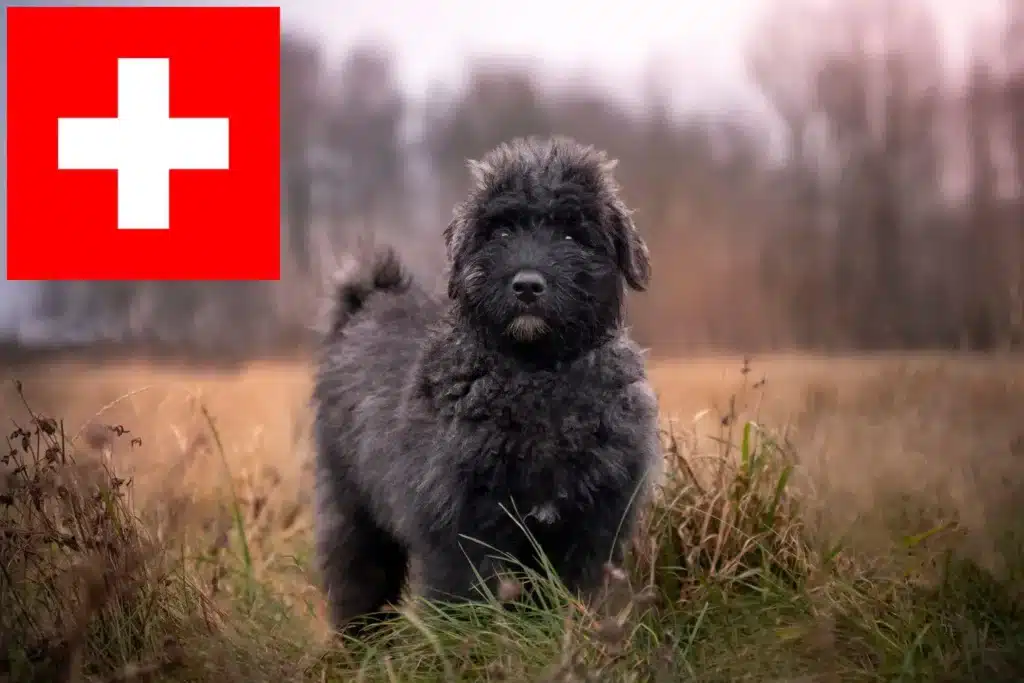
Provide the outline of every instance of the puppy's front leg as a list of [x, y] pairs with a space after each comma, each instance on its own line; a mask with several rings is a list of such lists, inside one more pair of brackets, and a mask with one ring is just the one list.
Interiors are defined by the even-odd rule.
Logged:
[[472, 541], [453, 536], [452, 538], [432, 542], [421, 552], [422, 596], [433, 601], [454, 603], [485, 599], [485, 595], [480, 584], [481, 580], [487, 582], [492, 578], [494, 571], [493, 563], [487, 556], [487, 549], [479, 544]]
[[606, 565], [620, 567], [624, 560], [624, 547], [635, 527], [636, 514], [623, 490], [620, 495], [607, 494], [602, 497], [600, 506], [578, 511], [572, 517], [567, 517], [558, 534], [551, 537], [549, 558], [565, 586], [588, 603], [597, 598], [603, 589]]

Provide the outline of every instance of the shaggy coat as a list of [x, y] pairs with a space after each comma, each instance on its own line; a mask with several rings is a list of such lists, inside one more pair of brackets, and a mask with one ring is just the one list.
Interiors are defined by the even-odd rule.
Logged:
[[317, 552], [333, 624], [338, 628], [399, 601], [411, 558], [418, 562], [424, 596], [445, 601], [473, 599], [478, 578], [490, 581], [505, 566], [499, 556], [507, 553], [529, 567], [540, 567], [530, 535], [568, 588], [588, 596], [600, 585], [604, 563], [618, 561], [661, 463], [654, 394], [646, 379], [642, 352], [628, 337], [622, 318], [625, 285], [642, 290], [650, 277], [647, 251], [618, 195], [605, 155], [564, 138], [518, 140], [502, 146], [471, 167], [476, 185], [445, 232], [450, 270], [447, 302], [412, 282], [391, 250], [380, 253], [367, 267], [342, 279], [315, 381], [316, 425]]

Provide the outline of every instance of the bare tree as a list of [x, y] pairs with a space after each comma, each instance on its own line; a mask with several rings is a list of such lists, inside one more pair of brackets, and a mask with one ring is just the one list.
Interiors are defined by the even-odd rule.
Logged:
[[282, 198], [283, 207], [282, 230], [289, 255], [302, 270], [310, 266], [310, 233], [313, 219], [314, 147], [317, 134], [320, 83], [322, 69], [321, 56], [316, 45], [299, 36], [285, 34], [281, 42], [281, 134]]
[[393, 56], [385, 50], [371, 45], [357, 48], [348, 54], [337, 73], [331, 78], [324, 93], [325, 127], [324, 149], [332, 173], [324, 190], [329, 202], [329, 214], [335, 224], [372, 232], [397, 229], [404, 220], [406, 149], [402, 136], [406, 105], [395, 81]]

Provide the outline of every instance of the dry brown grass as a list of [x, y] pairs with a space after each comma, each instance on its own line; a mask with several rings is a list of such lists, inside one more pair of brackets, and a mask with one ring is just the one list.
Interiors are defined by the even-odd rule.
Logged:
[[[565, 664], [561, 680], [570, 680], [572, 668], [636, 672], [641, 659], [686, 659], [671, 666], [700, 680], [757, 680], [811, 673], [819, 680], [911, 680], [940, 671], [1004, 674], [1019, 665], [982, 616], [963, 626], [943, 612], [916, 611], [926, 589], [966, 595], [964, 585], [951, 583], [950, 562], [970, 561], [971, 586], [1010, 603], [1024, 580], [1013, 502], [1024, 485], [1024, 359], [985, 357], [812, 358], [793, 356], [755, 360], [747, 374], [739, 358], [658, 361], [652, 370], [673, 439], [671, 472], [665, 499], [651, 516], [635, 555], [632, 582], [678, 607], [636, 620], [650, 596], [627, 600], [585, 636], [601, 644], [601, 657], [559, 644], [576, 633], [561, 612], [532, 624], [531, 637], [546, 637], [554, 646], [532, 644], [530, 650]], [[355, 670], [368, 671], [367, 680], [443, 680], [443, 666], [435, 678], [368, 651], [376, 667], [318, 655], [330, 651], [309, 555], [311, 489], [307, 432], [309, 369], [297, 362], [265, 362], [225, 371], [125, 362], [96, 366], [64, 360], [57, 364], [7, 369], [0, 399], [5, 414], [30, 433], [27, 450], [16, 433], [13, 447], [21, 460], [46, 457], [48, 439], [67, 444], [77, 463], [74, 468], [35, 466], [19, 490], [57, 490], [68, 473], [94, 478], [63, 487], [71, 498], [60, 504], [98, 513], [116, 502], [119, 521], [142, 520], [70, 534], [100, 538], [120, 552], [60, 550], [54, 563], [55, 521], [69, 515], [56, 509], [33, 520], [0, 512], [3, 529], [40, 533], [0, 554], [10, 576], [0, 612], [11, 605], [13, 584], [59, 585], [68, 593], [50, 593], [24, 641], [50, 666], [74, 667], [60, 652], [75, 652], [86, 674], [111, 678], [148, 675], [167, 680], [261, 680], [300, 675], [348, 680]], [[440, 616], [427, 626], [411, 618], [391, 641], [420, 640], [412, 660], [418, 662], [462, 632]], [[492, 653], [487, 678], [526, 676], [502, 655]], [[119, 497], [96, 467], [108, 467], [125, 481]], [[52, 435], [29, 412], [61, 417]], [[634, 662], [617, 651], [626, 639], [642, 654]], [[170, 605], [153, 586], [176, 585]]]
[[[942, 519], [956, 518], [977, 533], [976, 542], [987, 536], [985, 530], [1011, 513], [1014, 496], [1024, 487], [1024, 357], [951, 356], [937, 355], [839, 358], [795, 356], [775, 357], [751, 363], [750, 382], [764, 382], [763, 392], [748, 392], [737, 409], [757, 416], [760, 423], [782, 429], [799, 454], [804, 482], [814, 490], [809, 502], [831, 531], [874, 517], [876, 521], [895, 521], [884, 516], [895, 498], [903, 498], [900, 513], [912, 513], [904, 506], [912, 500], [923, 509], [912, 511]], [[737, 358], [659, 363], [654, 372], [665, 411], [684, 422], [710, 408], [704, 420], [727, 411], [741, 377]], [[864, 528], [861, 541], [878, 529]]]

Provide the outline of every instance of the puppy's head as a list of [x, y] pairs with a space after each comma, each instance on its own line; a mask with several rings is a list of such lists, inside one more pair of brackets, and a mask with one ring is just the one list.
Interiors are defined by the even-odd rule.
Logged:
[[604, 153], [558, 136], [552, 139], [518, 139], [502, 145], [470, 166], [475, 182], [468, 199], [456, 207], [454, 218], [445, 231], [450, 270], [448, 292], [466, 319], [493, 340], [519, 347], [556, 345], [560, 348], [582, 350], [600, 341], [620, 323], [625, 284], [636, 290], [645, 290], [650, 276], [649, 254], [618, 194], [618, 187], [611, 174], [614, 164]]

